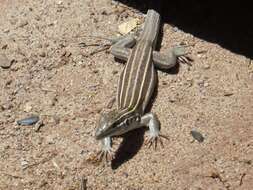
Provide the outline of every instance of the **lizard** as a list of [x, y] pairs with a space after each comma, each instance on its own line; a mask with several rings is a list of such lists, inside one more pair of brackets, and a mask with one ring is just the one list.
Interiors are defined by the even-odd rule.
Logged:
[[118, 81], [117, 98], [117, 108], [105, 114], [102, 113], [99, 120], [98, 126], [95, 133], [95, 138], [101, 142], [102, 147], [95, 158], [100, 160], [105, 159], [110, 162], [114, 157], [114, 152], [112, 148], [112, 137], [122, 135], [132, 130], [146, 126], [149, 128], [149, 136], [147, 142], [149, 146], [155, 145], [156, 148], [158, 141], [163, 147], [162, 138], [167, 138], [167, 136], [160, 134], [160, 123], [156, 114], [151, 112], [147, 113], [145, 112], [148, 104], [153, 95], [154, 89], [158, 82], [157, 73], [156, 69], [168, 69], [176, 65], [178, 58], [183, 57], [186, 53], [184, 46], [177, 46], [170, 49], [166, 54], [162, 54], [156, 51], [155, 50], [156, 43], [159, 31], [160, 21], [160, 17], [159, 13], [152, 9], [149, 9], [145, 18], [144, 27], [139, 39], [137, 40], [132, 36], [128, 36], [112, 45], [111, 50], [111, 54], [122, 60], [127, 61], [122, 72], [121, 73]]

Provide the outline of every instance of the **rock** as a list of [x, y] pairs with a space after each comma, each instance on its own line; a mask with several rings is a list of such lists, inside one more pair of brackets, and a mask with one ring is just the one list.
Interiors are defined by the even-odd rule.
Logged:
[[204, 82], [203, 86], [206, 87], [210, 86], [209, 85], [209, 83], [208, 82]]
[[206, 63], [206, 64], [203, 65], [203, 69], [207, 70], [208, 69], [210, 68], [210, 65]]
[[117, 70], [113, 70], [112, 73], [114, 75], [118, 73], [118, 71]]
[[22, 169], [26, 169], [29, 163], [27, 163], [29, 162], [25, 160], [21, 160], [21, 165]]
[[22, 27], [21, 28], [27, 25], [28, 25], [28, 21], [27, 20], [23, 20], [19, 22], [21, 23], [18, 24], [18, 27]]
[[26, 112], [30, 112], [32, 109], [32, 103], [31, 102], [27, 102], [24, 107], [24, 111]]
[[44, 124], [42, 120], [39, 120], [35, 125], [35, 132], [39, 132], [40, 129], [43, 125], [44, 127]]
[[42, 52], [39, 52], [39, 56], [42, 57], [46, 57], [46, 53], [44, 51], [40, 51]]
[[14, 61], [10, 61], [7, 56], [3, 53], [0, 53], [0, 65], [3, 69], [7, 69], [10, 68], [13, 62]]
[[195, 130], [193, 130], [189, 133], [191, 133], [192, 137], [196, 140], [201, 143], [202, 141], [203, 143], [204, 139], [203, 135], [199, 132]]
[[26, 126], [35, 124], [39, 121], [39, 117], [37, 116], [33, 116], [23, 119], [17, 121], [18, 126], [19, 125]]

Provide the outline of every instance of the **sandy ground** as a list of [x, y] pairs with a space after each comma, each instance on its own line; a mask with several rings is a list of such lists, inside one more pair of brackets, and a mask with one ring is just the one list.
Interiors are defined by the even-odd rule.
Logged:
[[[117, 32], [118, 25], [132, 18], [143, 19], [143, 14], [136, 10], [117, 7], [108, 0], [93, 1], [89, 0], [54, 0], [50, 1], [36, 0], [0, 0], [0, 53], [1, 57], [0, 80], [0, 190], [37, 189], [57, 189], [72, 190], [80, 188], [80, 180], [82, 176], [88, 189], [172, 189], [187, 190], [222, 189], [250, 190], [253, 186], [253, 170], [252, 166], [253, 150], [253, 67], [249, 58], [226, 49], [215, 43], [208, 42], [167, 23], [162, 26], [163, 36], [161, 43], [161, 52], [172, 46], [182, 42], [189, 45], [190, 56], [194, 59], [191, 67], [183, 64], [170, 72], [158, 71], [159, 83], [156, 96], [151, 111], [157, 114], [161, 122], [161, 132], [169, 136], [169, 141], [164, 142], [165, 147], [157, 150], [149, 149], [143, 143], [146, 136], [144, 130], [136, 130], [126, 135], [123, 140], [118, 138], [114, 147], [118, 151], [111, 167], [104, 167], [89, 162], [89, 157], [99, 149], [100, 145], [94, 138], [94, 133], [100, 112], [110, 110], [108, 104], [112, 103], [116, 93], [118, 77], [124, 66], [120, 63], [115, 61], [111, 55], [105, 51], [92, 55], [89, 54], [100, 47], [79, 47], [84, 44], [105, 43], [107, 42], [83, 36], [88, 35], [114, 36]], [[17, 126], [16, 121], [33, 114], [39, 115], [44, 124], [39, 130], [36, 126]], [[204, 141], [200, 143], [194, 139], [189, 132], [194, 129], [204, 135]]]

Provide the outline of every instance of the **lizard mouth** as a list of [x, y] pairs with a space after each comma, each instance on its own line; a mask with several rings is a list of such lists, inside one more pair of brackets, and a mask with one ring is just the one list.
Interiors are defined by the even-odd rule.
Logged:
[[116, 127], [112, 127], [114, 128], [110, 128], [103, 131], [100, 131], [99, 128], [96, 132], [95, 136], [97, 140], [104, 139], [102, 138], [113, 136], [116, 131], [117, 133], [118, 128]]
[[109, 128], [105, 130], [101, 131], [102, 130], [97, 130], [96, 135], [95, 135], [97, 140], [104, 139], [102, 138], [108, 137], [120, 135], [126, 131], [127, 131], [127, 128], [125, 124], [118, 124], [120, 125], [112, 126]]

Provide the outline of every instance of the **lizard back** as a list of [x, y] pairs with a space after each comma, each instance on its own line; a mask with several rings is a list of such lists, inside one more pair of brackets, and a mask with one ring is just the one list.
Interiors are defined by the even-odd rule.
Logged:
[[152, 55], [153, 49], [156, 43], [157, 35], [158, 34], [160, 17], [158, 13], [153, 10], [149, 10], [145, 22], [144, 29], [141, 36], [139, 40], [132, 50], [127, 62], [120, 76], [118, 84], [118, 94], [117, 98], [118, 106], [118, 110], [122, 110], [123, 113], [136, 112], [143, 114], [146, 107], [153, 93], [155, 86], [157, 82], [157, 78], [152, 59]]

